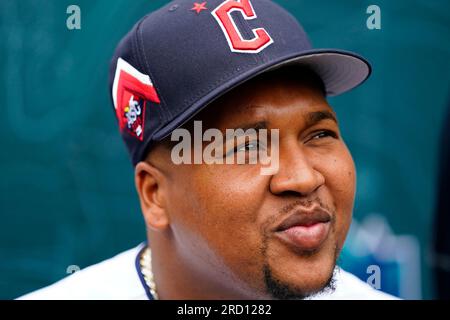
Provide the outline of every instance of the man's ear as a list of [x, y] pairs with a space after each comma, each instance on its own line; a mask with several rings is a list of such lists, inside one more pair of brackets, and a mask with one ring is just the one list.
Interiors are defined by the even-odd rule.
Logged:
[[161, 231], [165, 229], [169, 226], [169, 218], [166, 209], [166, 191], [164, 187], [166, 179], [162, 172], [152, 165], [144, 161], [137, 164], [135, 168], [135, 184], [140, 200], [141, 209], [146, 223], [147, 228], [157, 231]]

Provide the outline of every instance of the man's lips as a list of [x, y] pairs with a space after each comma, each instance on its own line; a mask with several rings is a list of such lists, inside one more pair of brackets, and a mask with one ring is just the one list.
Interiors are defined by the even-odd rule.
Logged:
[[313, 251], [319, 248], [329, 235], [331, 220], [331, 214], [320, 207], [316, 207], [308, 209], [298, 209], [291, 215], [282, 221], [275, 229], [275, 233], [282, 241], [303, 251]]

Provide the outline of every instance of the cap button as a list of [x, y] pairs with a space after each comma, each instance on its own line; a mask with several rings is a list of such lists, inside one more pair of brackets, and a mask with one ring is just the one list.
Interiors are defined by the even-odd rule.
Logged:
[[178, 9], [179, 5], [177, 4], [172, 5], [169, 9], [169, 12], [172, 12]]

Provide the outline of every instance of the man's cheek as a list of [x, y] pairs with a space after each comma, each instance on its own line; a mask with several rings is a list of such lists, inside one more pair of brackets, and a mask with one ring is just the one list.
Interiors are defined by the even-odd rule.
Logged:
[[231, 206], [227, 208], [227, 211], [217, 210], [214, 216], [218, 218], [202, 226], [202, 230], [199, 230], [208, 245], [219, 259], [237, 275], [241, 275], [245, 274], [244, 279], [252, 278], [252, 275], [260, 269], [262, 262], [262, 235], [258, 232], [259, 228], [247, 218], [249, 216], [247, 212], [239, 210], [240, 208]]
[[355, 170], [352, 162], [346, 161], [341, 165], [339, 170], [336, 170], [335, 177], [333, 185], [333, 191], [336, 204], [343, 210], [346, 215], [351, 215], [352, 210], [355, 197], [356, 187], [356, 183]]
[[355, 166], [352, 158], [350, 154], [347, 150], [348, 149], [344, 149], [339, 153], [333, 157], [328, 162], [333, 164], [328, 167], [328, 181], [336, 190], [338, 192], [343, 194], [344, 201], [348, 198], [353, 198], [354, 196], [356, 180], [355, 171]]
[[355, 196], [356, 184], [355, 169], [353, 161], [349, 153], [343, 151], [329, 158], [327, 162], [329, 165], [322, 168], [322, 172], [325, 176], [326, 189], [331, 197], [336, 211], [335, 231], [339, 242], [343, 242], [351, 222], [353, 207]]
[[[235, 252], [238, 252], [246, 247], [259, 242], [259, 230], [257, 222], [260, 203], [257, 196], [249, 194], [247, 190], [237, 187], [234, 190], [228, 186], [225, 188], [219, 187], [210, 189], [207, 197], [197, 199], [198, 206], [201, 210], [198, 215], [197, 222], [202, 228], [202, 233], [207, 233], [209, 240], [224, 246], [224, 250], [231, 246]], [[205, 199], [205, 201], [200, 200]]]

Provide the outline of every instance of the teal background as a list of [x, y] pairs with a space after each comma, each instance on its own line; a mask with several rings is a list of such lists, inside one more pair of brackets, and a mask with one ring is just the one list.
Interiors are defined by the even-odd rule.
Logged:
[[[111, 105], [107, 85], [107, 75], [109, 60], [118, 41], [142, 15], [163, 5], [168, 1], [83, 0], [72, 1], [0, 0], [0, 202], [0, 298], [10, 299], [49, 284], [65, 276], [68, 265], [77, 265], [83, 268], [138, 244], [145, 238], [145, 230], [133, 184], [133, 169], [119, 135]], [[302, 1], [282, 0], [278, 2], [294, 14], [302, 23], [316, 47], [336, 47], [359, 52], [372, 62], [375, 72], [366, 84], [343, 96], [330, 99], [340, 118], [342, 131], [356, 162], [358, 171], [358, 189], [354, 215], [358, 220], [372, 212], [383, 213], [396, 234], [409, 234], [417, 237], [421, 245], [423, 298], [434, 297], [430, 268], [429, 249], [431, 244], [436, 177], [438, 138], [449, 92], [450, 22], [450, 1], [353, 1]], [[81, 30], [66, 29], [66, 8], [72, 3], [81, 7]], [[381, 7], [382, 30], [368, 30], [366, 9], [371, 3]]]

